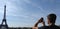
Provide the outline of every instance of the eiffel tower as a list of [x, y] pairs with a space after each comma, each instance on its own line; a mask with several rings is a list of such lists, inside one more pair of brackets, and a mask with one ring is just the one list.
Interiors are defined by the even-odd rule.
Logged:
[[6, 5], [4, 5], [4, 14], [2, 22], [0, 26], [0, 29], [8, 29], [8, 27], [6, 19]]

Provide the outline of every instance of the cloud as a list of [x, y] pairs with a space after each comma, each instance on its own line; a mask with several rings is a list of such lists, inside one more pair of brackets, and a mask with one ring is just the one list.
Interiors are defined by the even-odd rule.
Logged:
[[22, 0], [25, 2], [29, 4], [32, 2], [29, 0]]

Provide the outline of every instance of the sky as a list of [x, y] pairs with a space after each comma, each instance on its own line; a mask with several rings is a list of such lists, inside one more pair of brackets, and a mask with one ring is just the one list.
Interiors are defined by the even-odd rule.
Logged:
[[[47, 15], [53, 13], [57, 15], [56, 25], [60, 25], [59, 21], [60, 23], [60, 0], [0, 0], [0, 25], [1, 23], [3, 18], [4, 6], [6, 3], [7, 16], [6, 17], [8, 26], [11, 27], [30, 27], [34, 26], [35, 23], [42, 17], [43, 17], [46, 23], [47, 26]], [[41, 22], [39, 25], [40, 26], [42, 26]]]

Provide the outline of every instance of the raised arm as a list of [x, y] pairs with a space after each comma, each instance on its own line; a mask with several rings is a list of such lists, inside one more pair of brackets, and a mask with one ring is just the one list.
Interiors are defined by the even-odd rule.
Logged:
[[42, 25], [45, 26], [45, 23], [43, 18], [42, 18], [38, 20], [35, 24], [33, 28], [34, 29], [38, 29], [38, 24], [40, 23], [44, 24]]
[[38, 27], [39, 22], [40, 23], [44, 24], [42, 25], [45, 26], [45, 23], [43, 18], [40, 19], [36, 22], [38, 23], [35, 23], [34, 27]]

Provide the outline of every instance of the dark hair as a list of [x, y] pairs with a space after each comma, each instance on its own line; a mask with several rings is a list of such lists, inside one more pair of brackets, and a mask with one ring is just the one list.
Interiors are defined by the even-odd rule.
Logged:
[[56, 14], [49, 14], [48, 16], [51, 23], [55, 23], [56, 19], [57, 15], [56, 17]]

